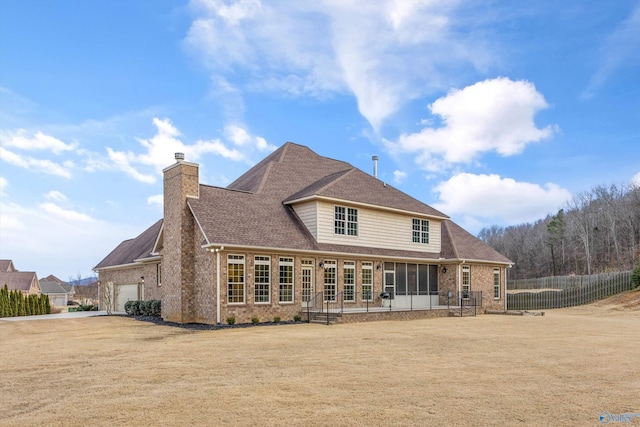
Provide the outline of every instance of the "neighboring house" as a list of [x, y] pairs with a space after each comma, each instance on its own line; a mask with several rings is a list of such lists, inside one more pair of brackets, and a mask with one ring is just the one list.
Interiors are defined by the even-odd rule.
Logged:
[[39, 281], [42, 294], [43, 293], [49, 295], [50, 304], [53, 306], [63, 307], [68, 305], [68, 302], [72, 301], [74, 292], [72, 286], [64, 282], [53, 275], [49, 275]]
[[40, 291], [39, 281], [35, 272], [24, 272], [16, 270], [13, 264], [12, 260], [0, 260], [0, 286], [7, 285], [9, 290], [18, 290], [24, 294], [27, 295], [33, 294], [38, 295]]
[[123, 242], [95, 267], [102, 284], [111, 284], [115, 309], [121, 309], [127, 299], [162, 299], [162, 318], [176, 322], [222, 323], [231, 315], [239, 322], [249, 322], [253, 316], [266, 321], [277, 316], [287, 320], [319, 301], [339, 300], [347, 311], [382, 305], [381, 294], [387, 291], [395, 309], [424, 309], [447, 304], [452, 295], [455, 301], [482, 293], [480, 304], [485, 309], [505, 310], [506, 270], [512, 262], [468, 233], [442, 213], [347, 163], [320, 156], [305, 146], [286, 143], [225, 188], [199, 184], [199, 164], [184, 161], [182, 155], [176, 154], [177, 162], [164, 170], [164, 218], [135, 238]]

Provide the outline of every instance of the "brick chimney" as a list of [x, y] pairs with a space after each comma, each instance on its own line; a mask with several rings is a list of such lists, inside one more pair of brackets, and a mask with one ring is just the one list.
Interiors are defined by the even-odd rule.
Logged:
[[163, 277], [161, 293], [162, 297], [162, 316], [165, 320], [182, 323], [187, 323], [192, 321], [193, 286], [195, 275], [194, 255], [195, 221], [187, 205], [187, 198], [199, 198], [199, 164], [184, 161], [184, 153], [175, 153], [176, 163], [163, 170], [164, 180], [164, 209], [162, 267]]

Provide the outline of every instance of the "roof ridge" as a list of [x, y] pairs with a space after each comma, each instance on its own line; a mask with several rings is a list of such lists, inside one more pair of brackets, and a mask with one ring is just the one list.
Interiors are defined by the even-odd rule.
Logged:
[[[333, 185], [343, 179], [355, 170], [355, 169], [352, 165], [351, 168], [329, 174], [322, 178], [316, 181], [312, 184], [310, 186], [318, 182], [319, 181], [327, 179], [329, 181], [325, 185], [316, 190], [315, 193], [318, 193], [323, 190]], [[334, 175], [339, 175], [334, 179], [330, 179]]]

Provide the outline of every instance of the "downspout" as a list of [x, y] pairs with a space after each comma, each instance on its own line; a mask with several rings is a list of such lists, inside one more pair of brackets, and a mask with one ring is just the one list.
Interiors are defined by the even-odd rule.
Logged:
[[221, 317], [220, 312], [221, 308], [220, 297], [220, 282], [221, 278], [220, 267], [220, 251], [224, 248], [221, 246], [220, 248], [216, 248], [216, 288], [216, 320], [217, 324], [221, 324]]

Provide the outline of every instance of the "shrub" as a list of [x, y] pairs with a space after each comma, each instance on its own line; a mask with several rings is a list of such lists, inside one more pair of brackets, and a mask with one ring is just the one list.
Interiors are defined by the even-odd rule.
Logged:
[[295, 323], [296, 322], [300, 322], [301, 320], [301, 316], [299, 315], [295, 315], [293, 319]]
[[259, 318], [257, 317], [253, 317], [252, 316], [251, 321], [254, 324], [258, 324], [259, 322]]
[[125, 304], [124, 308], [127, 315], [140, 315], [139, 308], [139, 301], [127, 301]]
[[150, 315], [150, 301], [140, 300], [138, 305], [139, 309], [140, 315], [146, 316]]
[[227, 324], [232, 325], [234, 325], [236, 320], [234, 316], [231, 316], [226, 318]]
[[278, 316], [275, 316], [273, 320], [274, 323], [279, 323], [281, 320], [282, 319]]
[[159, 300], [152, 300], [151, 302], [150, 311], [150, 315], [158, 317], [161, 316], [161, 301]]

